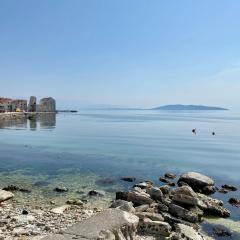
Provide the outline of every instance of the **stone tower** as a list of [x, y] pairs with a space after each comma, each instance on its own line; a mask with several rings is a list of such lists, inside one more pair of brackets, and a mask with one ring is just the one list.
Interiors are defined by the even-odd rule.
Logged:
[[28, 107], [28, 111], [31, 112], [36, 112], [37, 108], [36, 110], [37, 106], [36, 108], [37, 102], [37, 100], [35, 96], [31, 96], [29, 102]]
[[42, 112], [56, 112], [56, 103], [54, 99], [50, 97], [48, 98], [44, 98], [40, 100], [39, 109]]

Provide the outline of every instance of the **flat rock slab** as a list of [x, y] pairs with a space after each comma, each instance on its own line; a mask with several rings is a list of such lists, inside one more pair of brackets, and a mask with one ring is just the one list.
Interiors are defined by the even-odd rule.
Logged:
[[92, 239], [90, 240], [99, 239], [112, 239], [110, 240], [117, 239], [134, 239], [135, 234], [139, 220], [138, 217], [130, 213], [123, 211], [119, 209], [108, 209], [104, 211], [85, 220], [74, 225], [66, 230], [63, 235], [59, 235], [59, 234], [43, 238], [45, 240], [58, 240], [81, 239]]
[[189, 172], [180, 176], [180, 178], [178, 182], [184, 182], [186, 183], [194, 189], [199, 189], [203, 188], [207, 186], [213, 186], [214, 184], [214, 180], [209, 177], [199, 173], [195, 172]]
[[7, 200], [15, 196], [14, 195], [12, 192], [11, 192], [3, 190], [0, 190], [0, 202], [6, 201]]

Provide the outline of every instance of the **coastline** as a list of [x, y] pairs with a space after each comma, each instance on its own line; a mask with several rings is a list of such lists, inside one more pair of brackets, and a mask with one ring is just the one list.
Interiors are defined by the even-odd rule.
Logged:
[[[214, 180], [204, 175], [197, 173], [187, 173], [177, 176], [172, 173], [167, 173], [159, 179], [163, 183], [155, 187], [151, 181], [137, 182], [134, 177], [125, 177], [120, 180], [130, 183], [131, 187], [126, 191], [119, 191], [115, 193], [115, 198], [109, 199], [107, 207], [100, 207], [95, 204], [96, 201], [105, 197], [104, 191], [94, 189], [88, 192], [88, 199], [79, 197], [74, 199], [67, 196], [68, 190], [64, 185], [51, 190], [57, 194], [65, 196], [65, 203], [60, 204], [54, 201], [42, 204], [26, 199], [24, 203], [18, 199], [20, 197], [19, 192], [22, 194], [31, 194], [31, 190], [25, 189], [19, 186], [11, 185], [0, 190], [1, 208], [1, 214], [2, 218], [0, 226], [0, 236], [3, 239], [35, 240], [42, 239], [46, 240], [57, 239], [65, 240], [70, 239], [106, 239], [132, 239], [139, 240], [144, 239], [148, 240], [159, 239], [180, 240], [183, 235], [188, 239], [193, 240], [201, 240], [214, 239], [222, 234], [231, 234], [237, 237], [240, 237], [240, 232], [236, 232], [238, 222], [230, 229], [224, 227], [225, 218], [229, 226], [235, 222], [229, 220], [230, 212], [224, 205], [222, 201], [211, 197], [213, 193], [220, 190], [216, 186]], [[214, 238], [207, 237], [202, 223], [212, 225]], [[215, 226], [215, 221], [207, 221], [208, 216], [214, 217], [216, 220], [220, 219], [223, 223]], [[103, 231], [107, 231], [109, 236], [102, 235]], [[232, 192], [228, 188], [222, 188], [227, 192]], [[93, 198], [93, 203], [87, 200]], [[204, 222], [201, 221], [204, 216]], [[127, 225], [128, 231], [125, 231]]]

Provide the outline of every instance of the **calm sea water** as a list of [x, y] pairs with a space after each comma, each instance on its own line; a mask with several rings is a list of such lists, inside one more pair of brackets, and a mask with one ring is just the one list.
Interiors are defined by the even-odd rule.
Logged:
[[[54, 186], [61, 184], [69, 187], [74, 195], [78, 189], [82, 194], [92, 188], [104, 189], [112, 197], [114, 190], [130, 187], [127, 183], [122, 183], [118, 178], [128, 175], [134, 176], [141, 180], [153, 180], [156, 184], [160, 184], [158, 177], [169, 171], [179, 174], [189, 171], [197, 171], [213, 177], [218, 185], [225, 183], [232, 184], [240, 188], [240, 114], [229, 111], [180, 112], [166, 111], [81, 111], [75, 114], [66, 114], [48, 115], [37, 120], [29, 120], [21, 122], [1, 123], [0, 128], [0, 185], [19, 183], [24, 184], [33, 189], [41, 190], [43, 196], [48, 197]], [[216, 196], [225, 200], [231, 196], [239, 196], [239, 192], [226, 195], [218, 194]], [[240, 211], [228, 205], [234, 211], [232, 218], [240, 220]], [[197, 128], [197, 135], [192, 134], [192, 128]], [[215, 136], [211, 135], [212, 131], [216, 132]]]

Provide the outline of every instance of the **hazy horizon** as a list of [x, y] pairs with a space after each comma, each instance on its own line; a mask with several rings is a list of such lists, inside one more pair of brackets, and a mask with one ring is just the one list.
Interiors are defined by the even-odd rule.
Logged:
[[112, 1], [108, 0], [73, 1], [32, 1], [28, 0], [16, 1], [0, 0], [0, 27], [1, 31], [0, 46], [0, 81], [1, 85], [0, 96], [15, 98], [26, 98], [35, 94], [38, 98], [51, 96], [57, 99], [58, 108], [107, 104], [115, 106], [138, 107], [146, 108], [172, 104], [186, 104], [216, 106], [239, 110], [240, 94], [240, 33], [239, 29], [240, 17], [240, 2], [236, 0], [230, 1], [224, 0], [220, 2], [216, 0], [210, 1], [204, 0], [200, 2], [183, 1], [133, 0]]

